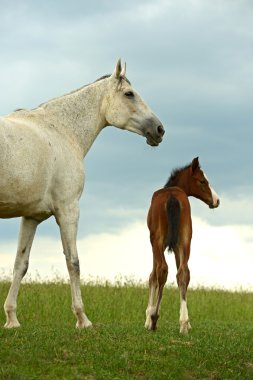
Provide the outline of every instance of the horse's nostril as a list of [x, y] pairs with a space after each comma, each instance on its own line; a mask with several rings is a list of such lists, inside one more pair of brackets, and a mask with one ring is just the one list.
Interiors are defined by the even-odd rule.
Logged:
[[163, 126], [159, 125], [157, 128], [157, 131], [159, 136], [163, 136], [165, 132]]

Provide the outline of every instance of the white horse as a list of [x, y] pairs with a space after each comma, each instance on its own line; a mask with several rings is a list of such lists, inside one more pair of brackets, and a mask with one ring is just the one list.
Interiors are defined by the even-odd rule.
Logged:
[[76, 327], [81, 328], [88, 327], [92, 325], [85, 313], [81, 295], [79, 262], [76, 244], [76, 239], [79, 215], [79, 201], [84, 185], [84, 178], [83, 159], [97, 136], [104, 127], [111, 125], [145, 136], [149, 145], [156, 146], [161, 142], [164, 131], [162, 124], [133, 88], [126, 77], [126, 64], [122, 67], [119, 59], [112, 75], [105, 76], [90, 84], [68, 94], [51, 100], [32, 110], [18, 110], [0, 119], [0, 173], [1, 177], [0, 194], [0, 218], [22, 217], [12, 283], [4, 305], [6, 317], [6, 328], [20, 327], [16, 314], [16, 302], [21, 281], [27, 271], [29, 262], [29, 256], [33, 240], [38, 224], [53, 215], [60, 229], [62, 243], [70, 279], [72, 298], [72, 308], [77, 320]]

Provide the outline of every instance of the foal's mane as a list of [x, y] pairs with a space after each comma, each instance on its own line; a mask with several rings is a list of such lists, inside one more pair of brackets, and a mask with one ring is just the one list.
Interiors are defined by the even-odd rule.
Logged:
[[185, 170], [189, 168], [191, 166], [191, 162], [190, 164], [188, 164], [182, 167], [173, 169], [170, 176], [167, 181], [165, 185], [164, 184], [164, 188], [168, 188], [168, 187], [172, 186], [174, 181], [179, 174], [180, 173]]

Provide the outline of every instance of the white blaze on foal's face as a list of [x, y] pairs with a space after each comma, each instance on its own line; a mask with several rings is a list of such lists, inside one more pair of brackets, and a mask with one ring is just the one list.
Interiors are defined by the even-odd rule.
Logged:
[[205, 173], [203, 172], [205, 179], [208, 181], [209, 185], [209, 186], [211, 193], [213, 204], [213, 205], [209, 207], [211, 208], [215, 208], [219, 206], [220, 202], [219, 198], [217, 194], [210, 184], [208, 179]]

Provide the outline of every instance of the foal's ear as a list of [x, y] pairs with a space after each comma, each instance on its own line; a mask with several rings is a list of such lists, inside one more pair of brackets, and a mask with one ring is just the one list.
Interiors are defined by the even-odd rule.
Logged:
[[120, 77], [122, 70], [121, 59], [119, 58], [116, 64], [114, 71], [112, 75], [113, 76], [118, 79]]
[[192, 171], [193, 173], [196, 169], [200, 168], [199, 161], [199, 157], [197, 157], [193, 159], [191, 165]]

